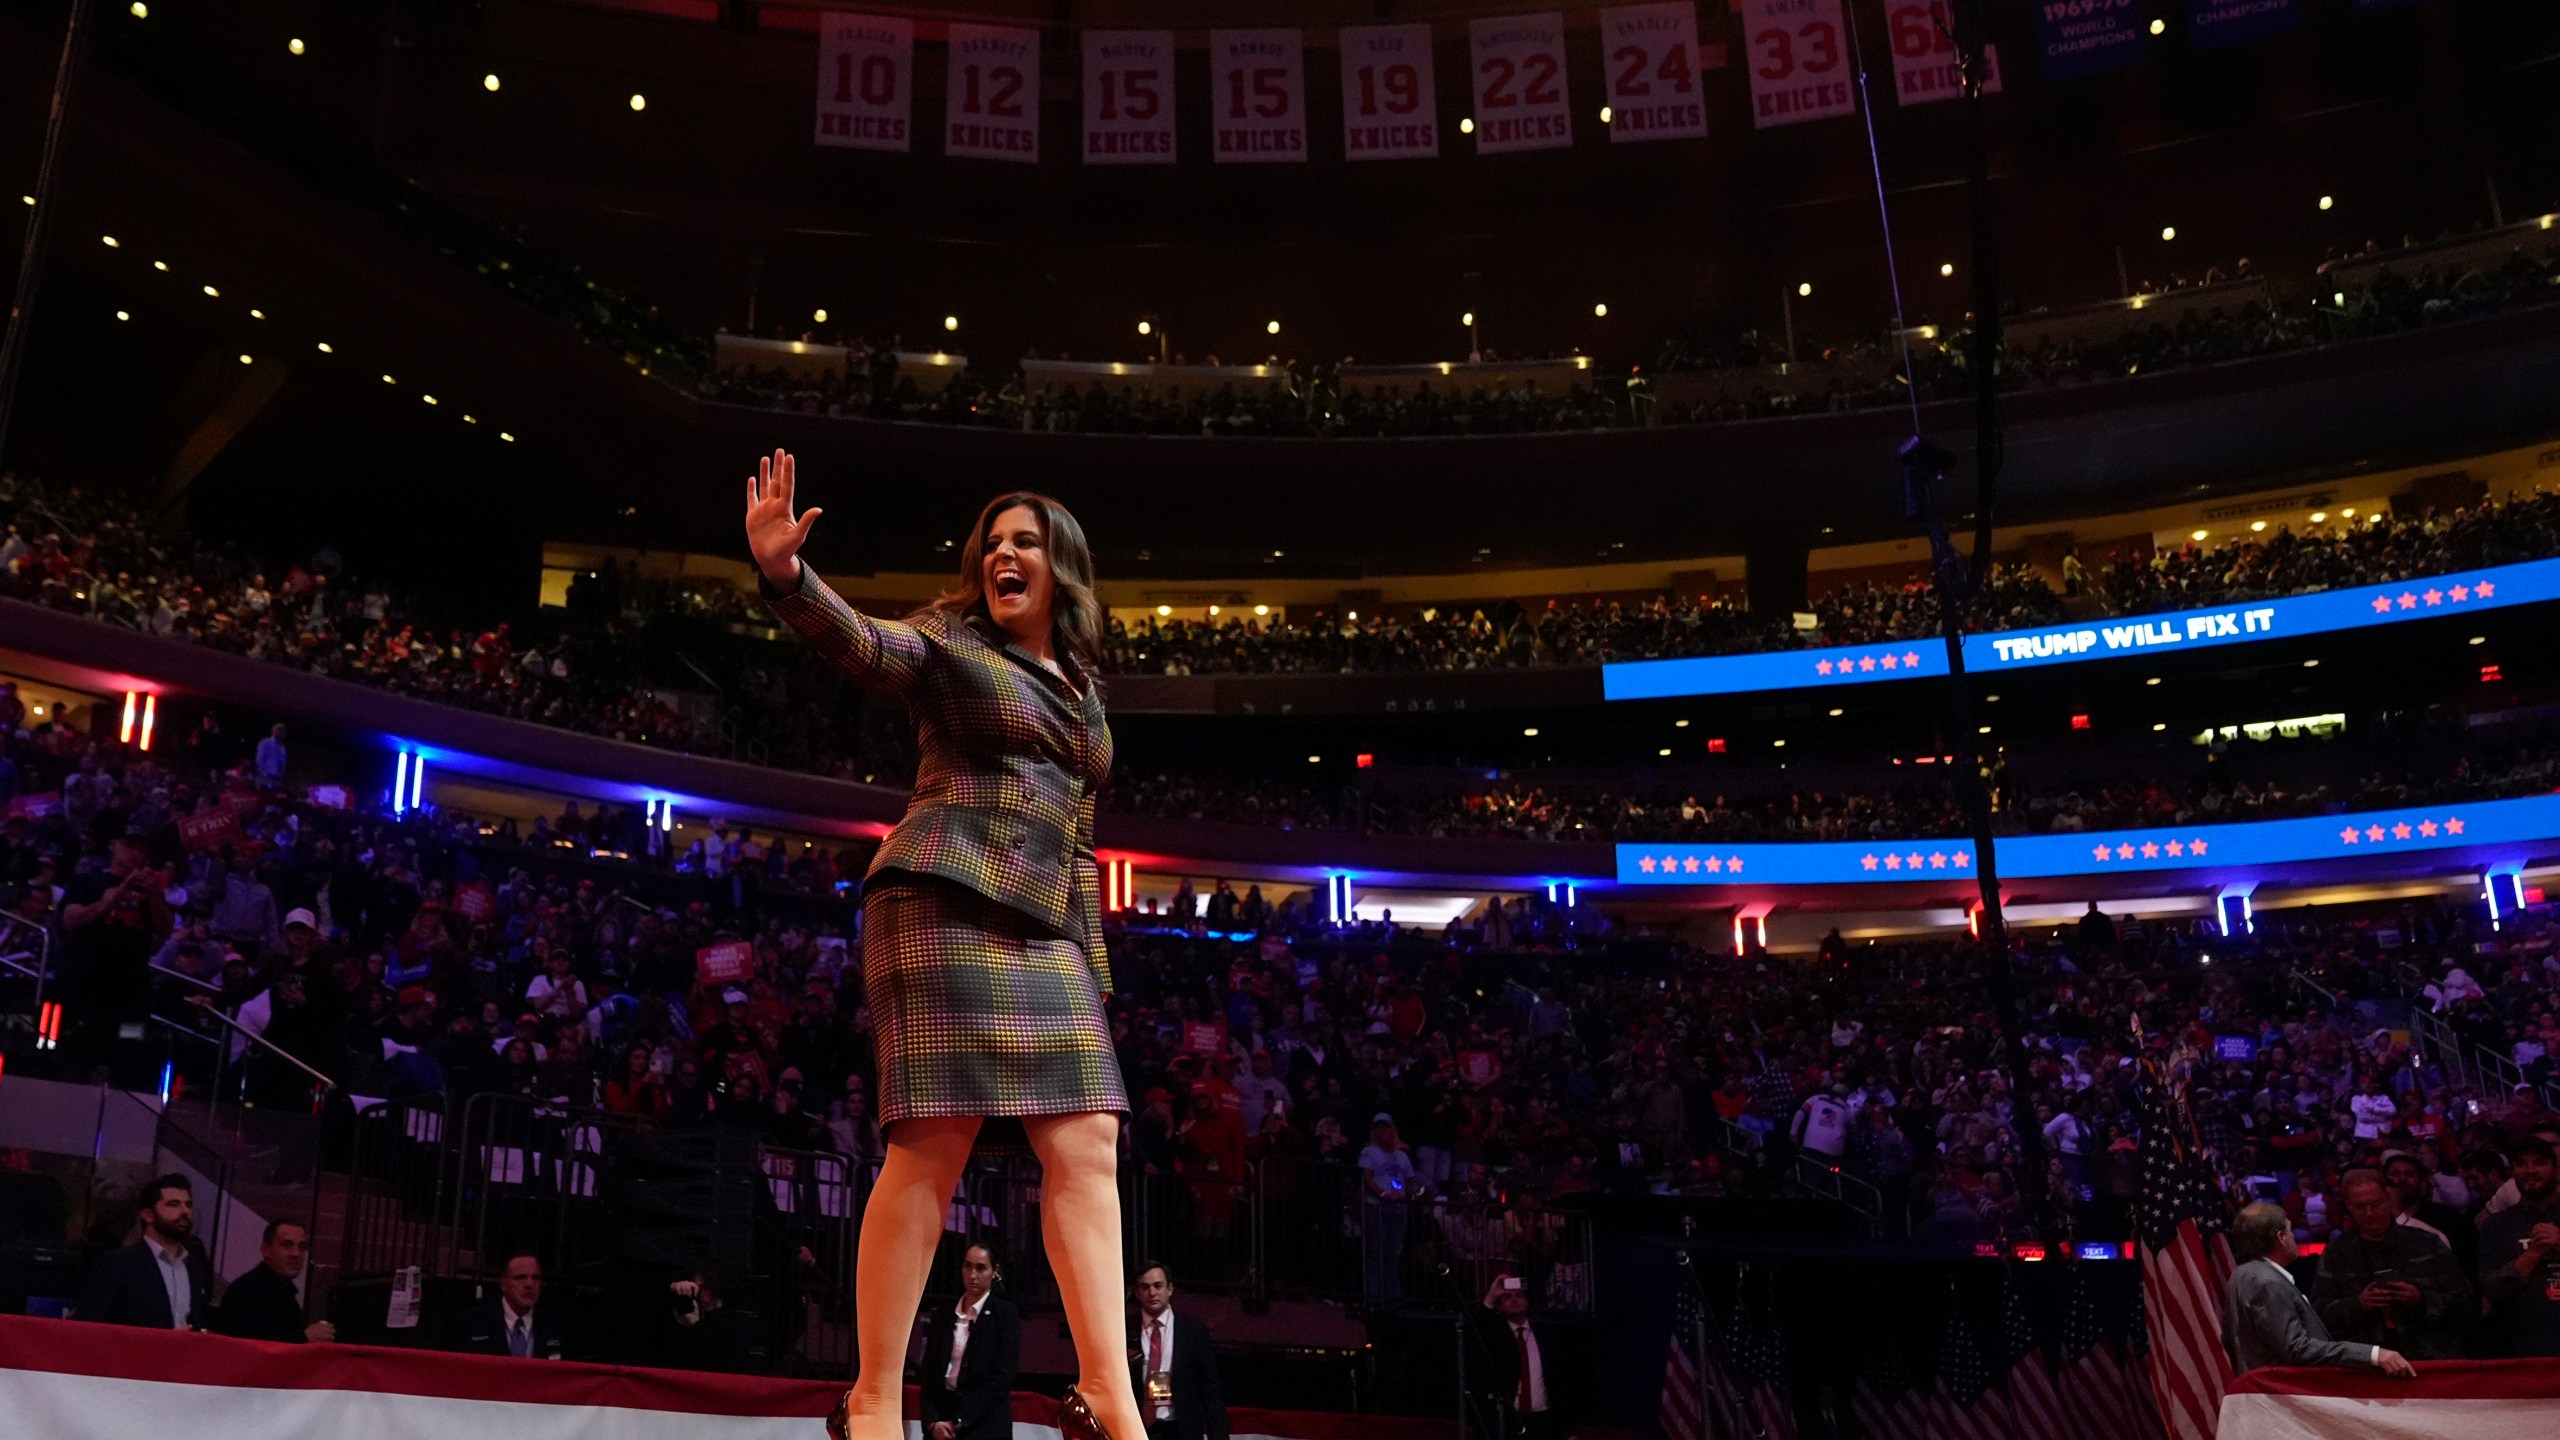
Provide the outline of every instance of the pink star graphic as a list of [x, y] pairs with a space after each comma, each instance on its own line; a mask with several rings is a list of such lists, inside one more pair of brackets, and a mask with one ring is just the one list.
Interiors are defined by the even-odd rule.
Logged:
[[1874, 871], [1878, 868], [1879, 862], [1878, 857], [1873, 854], [1869, 854], [1861, 857], [1862, 868], [1867, 871]]
[[2378, 613], [2386, 613], [2392, 608], [2392, 602], [2388, 596], [2376, 596], [2372, 603], [2373, 609]]
[[2110, 859], [2112, 852], [2109, 846], [2101, 844], [2094, 847], [2092, 852], [2096, 860], [2103, 862]]
[[1709, 856], [1704, 863], [1708, 873], [1721, 873], [1723, 869], [1721, 858]]
[[2160, 848], [2156, 843], [2147, 842], [2142, 845], [2141, 850], [2144, 859], [2159, 858]]
[[1905, 668], [1916, 668], [1920, 663], [1920, 658], [1916, 652], [1905, 652], [1903, 659]]
[[2437, 606], [2441, 604], [2443, 597], [2443, 592], [2432, 587], [2423, 593], [2424, 602], [2429, 606]]
[[1832, 661], [1828, 659], [1824, 659], [1817, 662], [1816, 668], [1818, 673], [1826, 676], [1832, 674], [1835, 667]]
[[1647, 873], [1653, 873], [1656, 869], [1656, 863], [1653, 857], [1648, 855], [1640, 857], [1638, 864], [1641, 870]]
[[2168, 855], [2174, 857], [2182, 855], [2185, 848], [2181, 842], [2173, 840], [2168, 842], [2165, 848]]
[[2392, 826], [2392, 833], [2395, 839], [2405, 840], [2411, 837], [2413, 830], [2411, 826], [2405, 822], [2401, 822]]
[[2405, 610], [2415, 608], [2416, 602], [2416, 596], [2409, 592], [2403, 592], [2397, 599], [2398, 608]]
[[1861, 672], [1873, 672], [1876, 668], [1876, 661], [1874, 656], [1866, 656], [1859, 659], [1858, 666]]
[[1887, 870], [1899, 871], [1902, 867], [1901, 858], [1898, 854], [1889, 853], [1884, 856], [1884, 864]]
[[2386, 832], [2379, 824], [2367, 827], [2365, 833], [2367, 839], [2376, 842], [2382, 841]]
[[2456, 584], [2449, 591], [2451, 598], [2458, 603], [2470, 599], [2471, 592], [2468, 586]]
[[2474, 584], [2473, 589], [2475, 595], [2481, 598], [2488, 598], [2493, 596], [2495, 592], [2495, 585], [2490, 582], [2482, 581]]
[[2189, 846], [2190, 855], [2197, 856], [2204, 855], [2207, 851], [2207, 843], [2200, 838], [2190, 839]]
[[2359, 843], [2361, 832], [2351, 826], [2342, 829], [2341, 834], [2342, 844], [2353, 845]]
[[1930, 868], [1935, 869], [1945, 869], [1947, 857], [1943, 852], [1934, 852], [1929, 856]]
[[2459, 819], [2449, 817], [2443, 827], [2446, 833], [2452, 835], [2460, 835], [2464, 833], [2466, 823]]
[[1951, 862], [1954, 867], [1960, 869], [1969, 868], [1970, 862], [1969, 852], [1957, 851], [1951, 857]]
[[1677, 856], [1666, 855], [1662, 858], [1661, 863], [1663, 870], [1667, 873], [1675, 873], [1677, 869]]
[[2438, 833], [2439, 827], [2436, 822], [2429, 820], [2423, 820], [2418, 827], [2419, 832], [2421, 836], [2432, 838]]
[[1694, 855], [1685, 858], [1681, 866], [1686, 873], [1695, 874], [1700, 870], [1700, 858]]
[[1728, 856], [1726, 863], [1727, 873], [1739, 873], [1744, 867], [1744, 859], [1739, 856]]
[[1889, 671], [1898, 668], [1898, 657], [1889, 653], [1881, 657], [1881, 664], [1882, 668]]
[[2136, 852], [2134, 846], [2128, 843], [2117, 845], [2117, 858], [2122, 859], [2129, 859], [2134, 858]]

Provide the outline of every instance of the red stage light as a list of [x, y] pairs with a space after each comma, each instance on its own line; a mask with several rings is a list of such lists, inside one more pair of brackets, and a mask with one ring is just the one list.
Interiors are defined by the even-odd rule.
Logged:
[[1727, 743], [1725, 739], [1718, 737], [1709, 739], [1707, 743], [1708, 752], [1717, 754], [1726, 753], [1727, 749]]
[[2070, 722], [2071, 728], [2075, 730], [2089, 730], [2091, 726], [2091, 717], [2084, 713], [2071, 715]]

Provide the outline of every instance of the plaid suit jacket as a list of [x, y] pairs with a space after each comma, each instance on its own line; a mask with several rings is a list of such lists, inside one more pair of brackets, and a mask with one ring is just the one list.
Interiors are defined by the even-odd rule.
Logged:
[[1012, 642], [994, 640], [949, 612], [926, 610], [904, 622], [877, 620], [856, 611], [804, 564], [799, 589], [784, 595], [757, 581], [772, 609], [837, 668], [866, 686], [905, 698], [917, 729], [920, 770], [907, 810], [878, 851], [869, 872], [904, 871], [951, 880], [1081, 942], [1106, 994], [1113, 988], [1103, 940], [1094, 831], [1097, 792], [1109, 773], [1113, 749], [1098, 686], [1069, 656], [1058, 657], [1066, 677], [1051, 672]]

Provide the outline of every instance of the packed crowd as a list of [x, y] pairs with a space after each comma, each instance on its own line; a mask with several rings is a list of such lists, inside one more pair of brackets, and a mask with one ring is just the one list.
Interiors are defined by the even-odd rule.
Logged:
[[[1033, 431], [1229, 437], [1461, 436], [1714, 423], [1908, 404], [1915, 387], [1923, 400], [1959, 397], [1970, 392], [1970, 332], [1949, 326], [1944, 332], [1915, 332], [1907, 355], [1900, 345], [1858, 341], [1796, 356], [1759, 329], [1728, 338], [1691, 333], [1665, 340], [1651, 364], [1552, 389], [1524, 380], [1439, 388], [1344, 381], [1340, 366], [1268, 357], [1272, 379], [1243, 375], [1212, 388], [1051, 384], [1016, 368], [1008, 377], [966, 371], [929, 393], [898, 369], [899, 342], [840, 337], [849, 354], [843, 369], [815, 376], [755, 365], [718, 366], [697, 382], [697, 394], [717, 402], [814, 414]], [[2411, 238], [2412, 259], [2348, 290], [2317, 281], [2327, 305], [2274, 298], [2260, 289], [2168, 324], [2130, 325], [2108, 339], [2010, 342], [2001, 361], [2001, 383], [2012, 389], [2044, 389], [2220, 363], [2452, 322], [2560, 297], [2560, 257], [2519, 247], [2497, 266], [2435, 264]], [[1745, 388], [1724, 385], [1704, 397], [1657, 383], [1657, 377], [1720, 371], [1757, 377]], [[2256, 278], [2245, 259], [2228, 275], [2212, 269], [2194, 283], [2177, 276], [2141, 288], [2146, 296]]]
[[[1972, 829], [1950, 776], [1937, 770], [1891, 783], [1808, 784], [1750, 791], [1703, 791], [1661, 782], [1593, 774], [1525, 772], [1488, 784], [1479, 770], [1458, 775], [1381, 771], [1354, 784], [1322, 787], [1294, 779], [1123, 774], [1107, 797], [1114, 812], [1301, 830], [1355, 830], [1363, 833], [1590, 843], [1630, 841], [1815, 841], [1962, 836]], [[2467, 747], [2457, 739], [2388, 734], [2344, 752], [2332, 741], [2255, 756], [2228, 750], [2183, 779], [2142, 773], [2074, 774], [2079, 765], [2047, 758], [2014, 765], [2005, 750], [1994, 752], [1984, 773], [1997, 834], [2063, 833], [2261, 820], [2548, 793], [2560, 788], [2560, 747], [2542, 740]]]

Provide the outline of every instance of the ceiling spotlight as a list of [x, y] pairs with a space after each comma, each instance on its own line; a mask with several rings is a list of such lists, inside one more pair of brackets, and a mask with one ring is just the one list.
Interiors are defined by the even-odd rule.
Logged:
[[1845, 715], [1845, 708], [1835, 707], [1828, 711], [1829, 716], [1835, 718]]
[[499, 436], [503, 442], [511, 443], [515, 441], [516, 437], [510, 432], [501, 431]]
[[1608, 314], [1608, 307], [1606, 302], [1594, 304], [1593, 313], [1596, 318], [1606, 318]]
[[2252, 522], [2250, 528], [2253, 533], [2262, 533], [2266, 528], [2266, 522], [2262, 520]]
[[1172, 613], [1172, 609], [1171, 605], [1161, 604], [1156, 608], [1156, 612], [1159, 617], [1169, 617]]
[[1257, 604], [1254, 608], [1254, 614], [1259, 617], [1267, 616], [1270, 612], [1270, 607], [1266, 604]]
[[2165, 731], [2167, 727], [2165, 722], [2155, 722], [2151, 727], [2152, 731], [2157, 732]]
[[1221, 607], [1217, 605], [1211, 605], [1207, 607], [1207, 614], [1212, 617], [1218, 616], [1221, 612]]
[[431, 406], [438, 404], [437, 398], [430, 394], [422, 395], [422, 402]]
[[1955, 267], [1952, 262], [1943, 262], [1938, 269], [1941, 277], [1952, 277], [1955, 271]]
[[1673, 749], [1665, 747], [1658, 750], [1658, 755], [1662, 757], [1670, 757], [1673, 753]]
[[1308, 763], [1313, 764], [1320, 763], [1322, 758], [1320, 754], [1311, 754], [1306, 757]]
[[2318, 209], [2325, 212], [2334, 208], [2334, 197], [2329, 195], [2322, 195], [2318, 200]]
[[818, 307], [813, 312], [813, 323], [825, 323], [828, 319], [828, 311], [823, 307]]
[[942, 322], [943, 327], [947, 332], [956, 331], [959, 326], [959, 318], [955, 315], [946, 315]]
[[381, 377], [382, 382], [388, 385], [392, 385], [397, 383], [394, 376], [388, 373], [384, 373]]
[[2317, 668], [2321, 662], [2316, 658], [2303, 661], [2303, 668]]
[[467, 424], [478, 424], [477, 417], [466, 412], [462, 417], [463, 422]]
[[170, 269], [166, 261], [156, 260], [152, 262], [155, 271], [166, 273]]
[[1280, 333], [1281, 326], [1279, 321], [1275, 319], [1266, 322], [1266, 333], [1273, 335]]
[[306, 46], [303, 40], [297, 37], [289, 39], [287, 47], [290, 54], [300, 56], [306, 53]]
[[246, 366], [253, 363], [253, 358], [250, 354], [242, 353], [237, 357], [240, 364]]
[[2310, 514], [2309, 519], [2313, 524], [2323, 523], [2328, 518], [2326, 512], [2315, 511]]
[[210, 298], [219, 298], [220, 291], [210, 283], [201, 287], [202, 293]]
[[130, 320], [130, 312], [121, 309], [114, 312], [115, 319], [121, 322], [126, 322]]
[[2144, 683], [2148, 686], [2159, 686], [2162, 682], [2162, 677], [2156, 676], [2146, 678]]
[[630, 96], [628, 103], [630, 109], [635, 113], [645, 111], [647, 101], [644, 95], [636, 93]]
[[2151, 35], [2156, 37], [2165, 33], [2165, 20], [2155, 18], [2150, 23], [2148, 28]]
[[1151, 322], [1143, 319], [1137, 323], [1137, 333], [1142, 337], [1151, 335], [1153, 328]]
[[333, 348], [328, 342], [318, 342], [316, 347], [319, 353], [328, 354], [334, 353]]
[[1473, 134], [1475, 127], [1472, 117], [1462, 117], [1458, 127], [1462, 134]]
[[1813, 290], [1812, 286], [1809, 281], [1799, 283], [1796, 292], [1799, 297], [1809, 297]]
[[117, 248], [121, 245], [116, 237], [112, 235], [106, 235], [102, 237], [103, 244], [109, 248]]
[[1688, 728], [1691, 724], [1691, 720], [1683, 718], [1674, 721], [1675, 728]]
[[1599, 121], [1605, 125], [1613, 122], [1613, 108], [1604, 104], [1599, 110]]
[[149, 15], [149, 9], [144, 0], [134, 0], [129, 7], [130, 12], [136, 19], [147, 19]]
[[1986, 735], [1992, 733], [1992, 727], [1986, 724], [1978, 727], [1977, 733]]
[[1462, 326], [1473, 327], [1476, 323], [1476, 317], [1473, 311], [1462, 312], [1461, 321]]
[[1524, 737], [1533, 738], [1537, 737], [1540, 732], [1538, 727], [1532, 726], [1523, 728], [1522, 733]]
[[2475, 646], [2485, 644], [2487, 636], [2483, 635], [2469, 637], [2468, 644]]
[[495, 93], [499, 91], [502, 83], [499, 76], [494, 73], [488, 73], [483, 75], [482, 85], [485, 91]]
[[1784, 748], [1787, 742], [1783, 737], [1772, 741], [1773, 748]]
[[2163, 226], [2160, 237], [2163, 242], [2173, 242], [2177, 237], [2175, 225]]
[[2198, 542], [2204, 541], [2208, 536], [2208, 531], [2201, 529], [2191, 532], [2191, 540]]
[[252, 308], [249, 312], [251, 318], [261, 320], [266, 318], [262, 309]]

